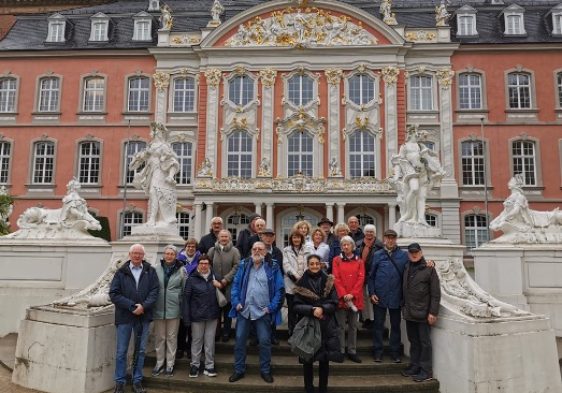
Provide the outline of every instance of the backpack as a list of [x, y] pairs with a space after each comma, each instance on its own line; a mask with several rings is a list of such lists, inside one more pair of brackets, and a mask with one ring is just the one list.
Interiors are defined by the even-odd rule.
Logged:
[[316, 318], [308, 316], [304, 316], [295, 326], [292, 334], [288, 341], [291, 352], [292, 352], [300, 357], [306, 362], [311, 362], [314, 358], [314, 356], [321, 346], [321, 331], [320, 322]]

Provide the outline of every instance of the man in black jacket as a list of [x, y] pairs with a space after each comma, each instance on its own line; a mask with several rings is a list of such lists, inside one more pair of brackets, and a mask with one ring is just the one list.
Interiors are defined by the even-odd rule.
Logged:
[[133, 244], [129, 250], [129, 259], [115, 274], [110, 287], [109, 296], [115, 307], [115, 322], [117, 331], [116, 350], [116, 364], [114, 378], [116, 383], [114, 393], [123, 393], [126, 380], [127, 362], [127, 354], [131, 333], [135, 333], [132, 377], [134, 393], [144, 393], [145, 391], [142, 385], [145, 350], [148, 339], [149, 327], [153, 313], [153, 307], [156, 302], [159, 291], [159, 281], [155, 270], [149, 263], [144, 260], [145, 250], [141, 244]]
[[410, 366], [401, 373], [405, 376], [411, 376], [415, 382], [421, 382], [432, 379], [432, 347], [430, 335], [430, 327], [436, 323], [439, 310], [440, 296], [440, 283], [435, 269], [428, 267], [423, 255], [421, 247], [418, 243], [413, 243], [408, 246], [409, 262], [406, 266], [403, 278], [403, 295], [404, 300], [403, 315], [406, 324], [408, 340], [410, 341]]
[[210, 232], [202, 237], [199, 243], [198, 250], [202, 254], [207, 254], [209, 249], [215, 246], [218, 239], [218, 234], [223, 228], [223, 221], [221, 217], [213, 217], [211, 221], [211, 225]]

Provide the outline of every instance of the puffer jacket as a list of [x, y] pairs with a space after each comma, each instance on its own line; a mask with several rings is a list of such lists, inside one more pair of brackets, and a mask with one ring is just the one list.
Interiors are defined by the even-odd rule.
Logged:
[[335, 285], [339, 300], [338, 308], [347, 309], [348, 307], [342, 298], [347, 294], [353, 295], [353, 302], [358, 310], [362, 310], [364, 305], [363, 287], [365, 276], [364, 263], [362, 259], [354, 255], [349, 259], [342, 254], [334, 258], [332, 265], [332, 269], [335, 280]]
[[439, 279], [436, 272], [436, 269], [427, 267], [425, 259], [423, 257], [419, 262], [415, 263], [409, 262], [406, 266], [403, 278], [403, 294], [404, 298], [403, 313], [404, 319], [408, 321], [421, 322], [426, 322], [428, 314], [438, 315], [441, 293]]
[[[283, 264], [284, 278], [285, 292], [288, 294], [293, 294], [293, 290], [296, 281], [298, 281], [302, 276], [307, 267], [307, 257], [312, 254], [309, 245], [304, 245], [298, 250], [296, 250], [290, 245], [283, 249]], [[292, 280], [291, 276], [295, 278], [295, 281]]]
[[155, 266], [155, 268], [159, 281], [160, 288], [158, 298], [154, 310], [154, 319], [175, 319], [180, 317], [181, 311], [180, 307], [183, 289], [185, 284], [186, 273], [182, 263], [176, 259], [168, 278], [167, 279], [164, 267], [165, 261], [161, 260], [159, 265]]
[[182, 317], [184, 325], [189, 325], [193, 322], [197, 322], [218, 319], [220, 315], [220, 310], [216, 296], [216, 289], [213, 285], [213, 278], [220, 280], [220, 276], [211, 271], [206, 280], [196, 269], [186, 280], [185, 288], [183, 294]]
[[211, 258], [213, 266], [213, 271], [227, 281], [227, 287], [222, 289], [226, 297], [230, 303], [231, 284], [237, 271], [240, 260], [240, 254], [238, 249], [234, 247], [231, 241], [221, 249], [220, 244], [217, 242], [208, 252], [208, 256]]
[[338, 300], [337, 294], [334, 285], [334, 277], [321, 271], [316, 275], [307, 270], [296, 284], [293, 290], [295, 296], [294, 301], [294, 310], [299, 316], [299, 320], [304, 316], [309, 316], [313, 317], [313, 307], [321, 307], [323, 310], [323, 317], [319, 320], [320, 324], [322, 340], [320, 348], [314, 356], [314, 361], [337, 360], [341, 358], [338, 328], [335, 318], [335, 312], [337, 308]]

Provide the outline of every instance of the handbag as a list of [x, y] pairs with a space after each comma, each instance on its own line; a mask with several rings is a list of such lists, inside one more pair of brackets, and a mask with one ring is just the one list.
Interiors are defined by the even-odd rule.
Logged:
[[292, 352], [302, 358], [305, 362], [309, 362], [313, 360], [314, 356], [321, 346], [321, 330], [319, 321], [315, 318], [308, 316], [303, 316], [295, 326], [292, 334], [288, 341], [291, 352]]
[[[226, 297], [222, 291], [218, 288], [214, 288], [216, 289], [216, 296], [219, 307], [221, 308], [227, 305], [228, 303], [228, 301]], [[216, 279], [213, 273], [213, 280], [215, 280]]]

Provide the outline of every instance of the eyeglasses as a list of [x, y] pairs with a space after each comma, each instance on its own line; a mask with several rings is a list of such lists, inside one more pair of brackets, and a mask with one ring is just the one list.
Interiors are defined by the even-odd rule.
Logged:
[[252, 248], [252, 251], [265, 251], [265, 248]]

